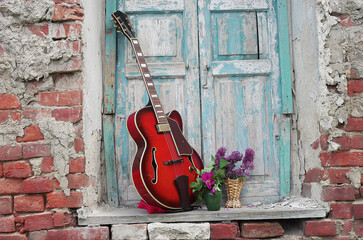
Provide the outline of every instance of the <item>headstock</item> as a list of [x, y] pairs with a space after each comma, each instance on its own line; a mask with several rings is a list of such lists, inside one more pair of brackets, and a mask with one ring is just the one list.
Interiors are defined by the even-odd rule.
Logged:
[[114, 26], [118, 29], [117, 32], [120, 32], [123, 33], [130, 41], [131, 39], [136, 37], [136, 33], [134, 30], [128, 17], [126, 14], [120, 11], [117, 11], [111, 14], [111, 15], [114, 21], [115, 21], [115, 25]]

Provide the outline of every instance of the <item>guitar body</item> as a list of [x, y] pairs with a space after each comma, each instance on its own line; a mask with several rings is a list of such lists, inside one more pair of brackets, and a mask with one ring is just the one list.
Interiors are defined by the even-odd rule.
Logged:
[[143, 200], [150, 205], [157, 206], [164, 209], [181, 209], [181, 199], [175, 181], [179, 176], [183, 176], [188, 182], [186, 186], [190, 203], [196, 202], [196, 196], [192, 193], [192, 189], [189, 187], [190, 183], [196, 181], [197, 174], [194, 168], [203, 169], [203, 164], [198, 154], [194, 149], [186, 155], [180, 155], [176, 142], [182, 143], [186, 140], [181, 136], [182, 128], [182, 120], [180, 115], [177, 111], [173, 111], [166, 116], [171, 127], [171, 131], [159, 133], [156, 128], [157, 123], [152, 106], [147, 106], [128, 116], [127, 125], [129, 133], [137, 145], [137, 150], [132, 167], [132, 174], [135, 187]]

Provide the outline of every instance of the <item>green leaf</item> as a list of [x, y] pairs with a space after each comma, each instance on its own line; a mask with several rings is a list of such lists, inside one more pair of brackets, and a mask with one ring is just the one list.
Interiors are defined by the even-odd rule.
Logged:
[[215, 158], [212, 154], [211, 157], [211, 161], [209, 163], [209, 168], [211, 168], [212, 169], [215, 165]]
[[229, 162], [222, 158], [220, 158], [220, 162], [219, 166], [220, 164], [220, 169], [224, 168], [225, 166], [229, 164]]
[[191, 182], [190, 185], [191, 188], [194, 188], [198, 185], [197, 182]]

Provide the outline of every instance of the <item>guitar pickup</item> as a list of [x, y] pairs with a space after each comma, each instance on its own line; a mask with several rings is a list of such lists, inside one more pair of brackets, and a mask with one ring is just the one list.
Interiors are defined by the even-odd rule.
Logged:
[[184, 160], [182, 157], [181, 159], [173, 160], [165, 161], [164, 160], [163, 165], [170, 165], [178, 163], [183, 163], [184, 161]]
[[156, 124], [155, 126], [158, 133], [169, 132], [170, 132], [171, 128], [170, 130], [170, 125], [167, 123], [158, 123], [160, 124]]

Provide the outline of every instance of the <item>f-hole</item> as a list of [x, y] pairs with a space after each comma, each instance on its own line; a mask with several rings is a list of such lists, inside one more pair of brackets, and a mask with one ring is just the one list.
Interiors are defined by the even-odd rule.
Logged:
[[158, 183], [157, 182], [157, 169], [158, 167], [156, 162], [155, 153], [156, 149], [154, 146], [152, 149], [152, 157], [151, 164], [153, 168], [154, 174], [154, 178], [150, 181], [154, 184]]

